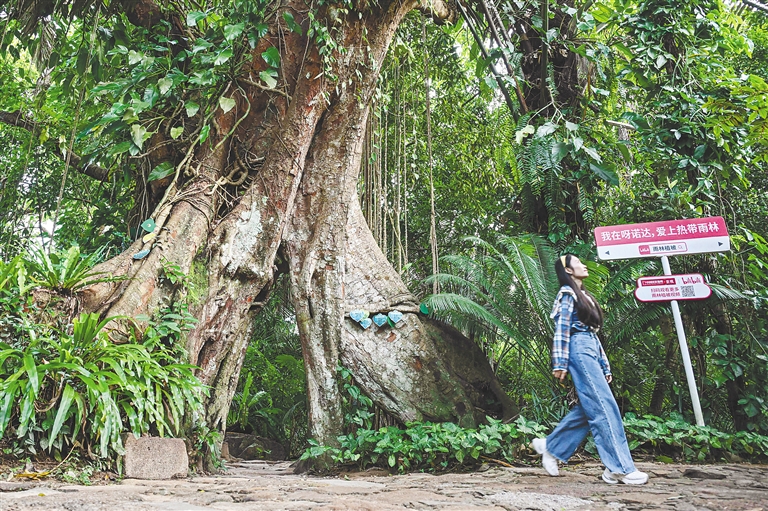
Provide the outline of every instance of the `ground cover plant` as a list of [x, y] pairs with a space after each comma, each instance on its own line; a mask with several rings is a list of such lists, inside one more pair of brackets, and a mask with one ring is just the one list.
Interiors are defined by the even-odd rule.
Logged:
[[[551, 427], [520, 417], [507, 424], [489, 417], [487, 423], [475, 428], [466, 429], [451, 423], [415, 422], [402, 427], [390, 426], [375, 430], [360, 428], [353, 433], [338, 437], [339, 447], [323, 446], [312, 440], [301, 459], [308, 459], [329, 454], [335, 462], [345, 465], [353, 465], [362, 470], [375, 465], [396, 472], [421, 471], [437, 472], [474, 469], [481, 463], [494, 462], [513, 464], [536, 463], [530, 443], [534, 438], [545, 436]], [[738, 459], [760, 463], [768, 461], [768, 436], [750, 432], [726, 433], [707, 426], [702, 427], [689, 424], [679, 417], [669, 419], [648, 415], [641, 418], [630, 416], [624, 419], [625, 428], [633, 455], [667, 463], [716, 462]]]

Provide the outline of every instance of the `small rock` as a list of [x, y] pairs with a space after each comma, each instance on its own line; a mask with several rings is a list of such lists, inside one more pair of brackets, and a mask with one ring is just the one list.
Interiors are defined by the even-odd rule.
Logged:
[[0, 482], [0, 492], [11, 492], [27, 490], [36, 486], [36, 483], [26, 482]]
[[693, 468], [689, 468], [683, 473], [683, 477], [691, 478], [704, 479], [710, 479], [719, 480], [726, 479], [726, 475], [716, 472], [709, 472], [702, 470]]

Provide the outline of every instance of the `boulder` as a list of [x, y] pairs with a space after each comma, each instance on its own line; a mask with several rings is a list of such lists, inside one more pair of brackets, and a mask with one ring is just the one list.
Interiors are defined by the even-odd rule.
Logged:
[[123, 460], [124, 473], [127, 478], [154, 480], [159, 480], [175, 478], [185, 478], [188, 474], [189, 461], [185, 443], [182, 439], [174, 438], [148, 437], [137, 438], [131, 434], [127, 434], [124, 438], [125, 454]]

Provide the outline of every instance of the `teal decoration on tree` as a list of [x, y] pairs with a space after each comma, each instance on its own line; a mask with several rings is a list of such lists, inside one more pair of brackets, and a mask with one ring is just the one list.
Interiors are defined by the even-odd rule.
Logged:
[[381, 327], [387, 322], [387, 318], [388, 317], [383, 314], [380, 313], [373, 316], [373, 323], [375, 323], [377, 327]]
[[150, 253], [150, 249], [144, 249], [137, 253], [132, 256], [134, 260], [140, 260], [144, 258]]
[[155, 221], [151, 218], [149, 218], [142, 222], [141, 226], [146, 232], [151, 233], [155, 230], [156, 226], [156, 225]]

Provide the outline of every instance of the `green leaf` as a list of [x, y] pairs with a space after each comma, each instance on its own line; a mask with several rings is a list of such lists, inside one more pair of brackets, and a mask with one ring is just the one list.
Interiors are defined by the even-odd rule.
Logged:
[[20, 410], [16, 435], [20, 438], [25, 435], [30, 425], [30, 420], [35, 412], [34, 403], [35, 399], [33, 393], [25, 393], [20, 406]]
[[183, 127], [179, 126], [178, 127], [174, 127], [170, 129], [170, 134], [171, 138], [175, 140], [179, 138], [179, 136], [183, 133], [184, 129]]
[[2, 437], [10, 420], [10, 418], [14, 408], [13, 404], [20, 387], [18, 382], [7, 382], [7, 380], [3, 386], [3, 390], [0, 394], [3, 400], [0, 404], [0, 438]]
[[130, 50], [128, 54], [129, 65], [133, 65], [138, 64], [144, 58], [143, 54], [134, 50]]
[[547, 122], [542, 125], [537, 129], [536, 134], [537, 137], [543, 137], [552, 133], [555, 132], [558, 126], [551, 122]]
[[127, 151], [132, 147], [133, 143], [130, 141], [125, 141], [118, 144], [114, 145], [107, 151], [107, 155], [111, 157], [121, 154]]
[[578, 130], [579, 126], [578, 124], [572, 123], [570, 121], [566, 121], [565, 123], [566, 129], [570, 131], [574, 131]]
[[195, 54], [208, 49], [214, 46], [212, 43], [202, 38], [198, 38], [195, 42], [192, 48], [192, 53]]
[[583, 150], [593, 159], [599, 163], [602, 162], [602, 159], [598, 152], [593, 148], [587, 147], [583, 147]]
[[173, 85], [173, 81], [167, 78], [162, 78], [157, 82], [157, 86], [160, 92], [160, 94], [165, 95], [170, 89]]
[[199, 104], [195, 102], [190, 100], [185, 103], [185, 107], [187, 116], [190, 117], [194, 116], [199, 110], [200, 108]]
[[201, 144], [205, 142], [207, 139], [209, 135], [210, 129], [210, 125], [205, 125], [201, 130], [199, 137], [199, 140]]
[[280, 55], [278, 50], [276, 47], [272, 46], [262, 53], [262, 56], [269, 66], [275, 68], [279, 67], [280, 63]]
[[188, 27], [192, 27], [196, 26], [198, 22], [206, 18], [207, 14], [205, 12], [197, 11], [193, 11], [188, 14], [186, 20]]
[[232, 41], [237, 38], [241, 36], [243, 32], [245, 27], [245, 22], [235, 24], [231, 25], [226, 25], [224, 28], [224, 36], [226, 41]]
[[142, 148], [144, 142], [148, 136], [146, 128], [145, 128], [139, 124], [133, 124], [131, 127], [131, 137], [134, 144], [140, 149]]
[[617, 50], [626, 60], [631, 61], [635, 55], [633, 53], [628, 47], [621, 43], [615, 43], [611, 46]]
[[266, 83], [267, 87], [272, 88], [273, 88], [277, 85], [277, 81], [272, 75], [269, 71], [272, 71], [270, 70], [266, 70], [268, 71], [264, 71], [260, 72], [259, 77]]
[[236, 103], [234, 99], [223, 96], [219, 98], [219, 105], [225, 114], [231, 110], [235, 107]]
[[[147, 104], [149, 108], [153, 108], [160, 94], [158, 90], [154, 85], [150, 85], [150, 86], [146, 88], [143, 97], [143, 102]], [[139, 107], [144, 106], [139, 104], [135, 104], [134, 107]]]
[[67, 417], [68, 412], [76, 393], [71, 386], [67, 383], [64, 389], [61, 400], [59, 404], [58, 409], [49, 437], [49, 445], [52, 444]]
[[81, 75], [85, 73], [86, 67], [88, 62], [89, 52], [89, 47], [85, 46], [79, 50], [76, 62], [76, 68], [77, 72]]
[[637, 129], [642, 130], [647, 130], [651, 128], [648, 122], [642, 115], [632, 112], [626, 112], [621, 116], [625, 119]]
[[228, 48], [222, 51], [218, 54], [214, 63], [214, 65], [221, 65], [225, 63], [233, 56], [233, 50]]
[[292, 14], [287, 11], [283, 13], [283, 17], [290, 30], [302, 36], [303, 32], [302, 28], [295, 20]]
[[174, 165], [170, 162], [165, 161], [156, 166], [150, 173], [147, 179], [148, 182], [150, 182], [162, 179], [174, 173], [175, 169]]
[[559, 142], [552, 146], [552, 157], [555, 162], [560, 162], [569, 152], [573, 148], [572, 144], [565, 143]]
[[632, 161], [631, 155], [627, 146], [627, 145], [618, 142], [617, 146], [623, 157], [626, 162], [629, 163]]
[[602, 165], [590, 163], [590, 168], [593, 172], [606, 181], [611, 184], [615, 186], [619, 185], [619, 180], [618, 176], [615, 171], [615, 167], [611, 164]]
[[27, 373], [30, 385], [33, 390], [35, 396], [37, 396], [40, 386], [38, 371], [33, 357], [31, 353], [26, 353], [23, 358], [24, 368]]

